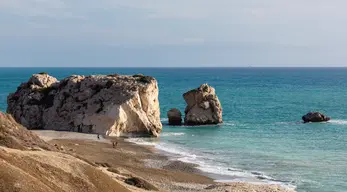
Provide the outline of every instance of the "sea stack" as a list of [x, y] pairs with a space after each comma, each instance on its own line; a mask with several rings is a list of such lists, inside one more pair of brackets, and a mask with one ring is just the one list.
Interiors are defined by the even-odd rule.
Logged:
[[214, 124], [218, 124], [223, 122], [222, 117], [222, 109], [221, 104], [215, 92], [215, 89], [207, 84], [203, 84], [197, 88], [187, 92], [183, 94], [183, 96], [187, 104], [185, 111], [185, 117], [184, 121], [186, 125], [201, 125]]
[[167, 114], [168, 118], [169, 125], [171, 125], [178, 126], [182, 124], [182, 115], [181, 111], [175, 108], [171, 109], [170, 109]]
[[41, 73], [32, 75], [29, 81], [20, 85], [15, 93], [10, 94], [7, 101], [8, 105], [7, 112], [13, 115], [16, 121], [30, 129], [42, 129], [72, 131], [95, 133], [111, 136], [119, 136], [127, 134], [136, 134], [153, 136], [158, 137], [162, 129], [162, 125], [160, 121], [160, 113], [158, 97], [158, 90], [157, 81], [152, 77], [140, 75], [129, 76], [117, 75], [99, 75], [87, 76], [73, 75], [60, 81], [53, 77], [45, 73]]
[[330, 120], [330, 117], [328, 117], [325, 115], [319, 112], [310, 112], [308, 113], [302, 117], [302, 121], [303, 119], [304, 123], [313, 122], [326, 122]]

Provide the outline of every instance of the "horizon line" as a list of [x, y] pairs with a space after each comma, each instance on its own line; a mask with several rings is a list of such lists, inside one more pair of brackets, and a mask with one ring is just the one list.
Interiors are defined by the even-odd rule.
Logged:
[[0, 66], [0, 68], [164, 68], [162, 69], [168, 68], [166, 69], [175, 68], [187, 68], [187, 69], [191, 68], [195, 69], [193, 68], [347, 68], [347, 66], [282, 66], [256, 66], [233, 66], [229, 67], [219, 66], [213, 67], [215, 66], [201, 66], [183, 67], [185, 66], [177, 67], [149, 67], [141, 66], [143, 67], [129, 66], [96, 66], [65, 66], [67, 67], [59, 66], [52, 66], [48, 67], [40, 66], [14, 66], [8, 67], [4, 66]]

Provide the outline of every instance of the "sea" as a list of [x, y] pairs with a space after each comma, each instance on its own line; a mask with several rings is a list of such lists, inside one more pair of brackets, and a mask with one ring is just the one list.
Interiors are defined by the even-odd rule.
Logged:
[[[0, 68], [0, 109], [6, 111], [6, 97], [10, 92], [14, 92], [19, 84], [28, 80], [33, 73], [46, 72], [60, 79], [75, 74], [89, 75], [94, 74], [141, 74], [153, 76], [158, 80], [159, 88], [159, 98], [163, 131], [159, 139], [134, 138], [129, 141], [144, 145], [152, 145], [160, 151], [165, 151], [172, 159], [197, 164], [200, 170], [213, 176], [219, 181], [237, 181], [259, 183], [272, 183], [295, 189], [299, 192], [347, 192], [347, 68], [247, 68]], [[206, 82], [215, 88], [223, 108], [223, 117], [224, 123], [220, 125], [193, 127], [188, 126], [172, 127], [167, 125], [167, 111], [172, 108], [177, 108], [184, 112], [185, 104], [182, 94]], [[325, 123], [301, 123], [301, 117], [309, 111], [319, 111], [331, 117], [332, 121]]]

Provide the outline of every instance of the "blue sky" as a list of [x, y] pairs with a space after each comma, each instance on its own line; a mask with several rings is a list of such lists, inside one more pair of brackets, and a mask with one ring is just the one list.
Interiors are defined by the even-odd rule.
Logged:
[[143, 67], [176, 67], [187, 66], [191, 67], [212, 66], [230, 67], [249, 66], [347, 66], [347, 26], [347, 14], [345, 10], [347, 6], [347, 1], [342, 0], [192, 0], [11, 0], [0, 0], [0, 66], [56, 66], [97, 67], [101, 66], [122, 67], [126, 66]]

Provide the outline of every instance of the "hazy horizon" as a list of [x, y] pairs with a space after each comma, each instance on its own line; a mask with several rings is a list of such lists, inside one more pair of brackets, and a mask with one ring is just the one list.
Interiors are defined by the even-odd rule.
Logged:
[[259, 66], [254, 67], [250, 66], [233, 66], [227, 67], [219, 66], [213, 67], [215, 66], [189, 66], [183, 67], [185, 66], [177, 67], [172, 66], [166, 67], [154, 67], [138, 66], [140, 67], [132, 66], [127, 67], [117, 66], [103, 66], [99, 67], [87, 66], [60, 66], [62, 67], [56, 66], [16, 66], [12, 67], [0, 66], [0, 68], [6, 69], [12, 69], [19, 68], [26, 69], [24, 68], [30, 69], [34, 68], [43, 69], [52, 69], [57, 68], [55, 69], [64, 68], [78, 69], [87, 68], [92, 68], [99, 69], [97, 68], [124, 69], [131, 69], [135, 68], [142, 69], [152, 69], [150, 68], [157, 69], [206, 69], [210, 68], [215, 69], [224, 69], [222, 68], [229, 69], [265, 69], [286, 69], [284, 68], [293, 69], [337, 69], [343, 69], [341, 68], [347, 69], [347, 67], [341, 66], [279, 66], [277, 67]]
[[347, 47], [347, 28], [343, 24], [347, 19], [347, 15], [344, 10], [347, 2], [340, 0], [325, 1], [321, 0], [292, 1], [256, 0], [192, 0], [188, 1], [150, 0], [146, 1], [132, 0], [69, 1], [65, 0], [14, 0], [8, 1], [0, 0], [0, 21], [4, 24], [0, 33], [0, 67], [156, 67], [309, 67], [347, 67], [347, 54], [344, 53]]

